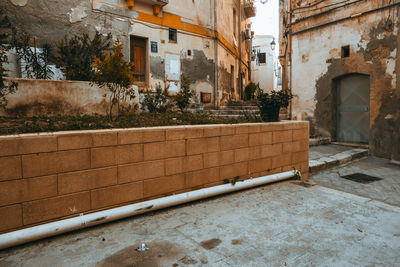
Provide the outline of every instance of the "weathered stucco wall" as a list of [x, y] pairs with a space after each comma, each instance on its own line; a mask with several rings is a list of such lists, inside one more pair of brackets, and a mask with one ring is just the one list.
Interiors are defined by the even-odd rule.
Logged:
[[0, 137], [0, 218], [0, 233], [28, 227], [96, 211], [222, 184], [225, 179], [232, 179], [239, 175], [241, 180], [297, 169], [302, 172], [302, 179], [306, 180], [308, 176], [308, 122], [287, 122], [231, 125], [214, 125], [146, 128], [30, 134]]
[[[40, 44], [47, 42], [51, 43], [64, 37], [64, 35], [71, 36], [75, 34], [88, 33], [93, 34], [96, 30], [103, 34], [111, 33], [115, 39], [119, 39], [124, 45], [123, 53], [126, 60], [130, 60], [130, 36], [147, 37], [146, 58], [147, 75], [145, 84], [137, 84], [143, 88], [154, 88], [158, 83], [166, 87], [168, 72], [168, 67], [166, 63], [167, 54], [178, 56], [181, 63], [181, 72], [189, 77], [192, 82], [191, 88], [195, 90], [197, 96], [195, 100], [199, 102], [201, 92], [212, 93], [212, 98], [221, 98], [215, 95], [215, 80], [217, 76], [216, 57], [220, 57], [220, 61], [225, 61], [226, 53], [230, 59], [238, 61], [240, 47], [237, 43], [240, 32], [237, 28], [236, 42], [233, 38], [232, 8], [239, 5], [237, 1], [207, 0], [186, 1], [170, 0], [168, 4], [164, 6], [159, 14], [154, 14], [152, 4], [136, 1], [132, 10], [127, 9], [126, 0], [42, 1], [16, 1], [4, 0], [0, 6], [7, 14], [13, 14], [10, 18], [14, 25], [19, 24], [24, 30], [37, 37]], [[177, 28], [177, 42], [169, 41], [169, 28]], [[220, 9], [217, 13], [218, 28], [216, 33], [214, 6], [215, 2]], [[150, 42], [157, 42], [158, 52], [151, 52]], [[224, 51], [220, 56], [215, 54], [215, 46], [222, 46]], [[245, 64], [248, 58], [242, 45], [242, 59]], [[242, 31], [248, 22], [242, 14], [243, 21], [241, 25]], [[239, 72], [238, 67], [239, 62], [236, 62], [235, 72]], [[237, 100], [240, 95], [238, 91], [234, 96]], [[239, 7], [236, 7], [237, 15], [239, 15]], [[239, 16], [237, 20], [239, 26]]]
[[[18, 83], [18, 90], [13, 94], [7, 96], [8, 103], [4, 110], [0, 109], [0, 116], [14, 116], [12, 115], [25, 116], [56, 115], [71, 115], [86, 114], [90, 115], [94, 114], [107, 115], [109, 110], [109, 94], [106, 88], [100, 88], [87, 82], [76, 81], [54, 80], [24, 79], [11, 79]], [[131, 101], [127, 101], [125, 105], [133, 105], [138, 104], [138, 91], [136, 88], [136, 98]]]
[[[370, 75], [370, 138], [369, 142], [370, 150], [373, 155], [400, 160], [400, 100], [399, 71], [400, 67], [398, 49], [400, 44], [398, 35], [400, 5], [364, 14], [360, 13], [370, 10], [381, 8], [392, 3], [388, 1], [364, 1], [336, 9], [321, 15], [312, 15], [322, 12], [327, 9], [317, 9], [309, 13], [295, 13], [293, 20], [292, 33], [292, 91], [294, 95], [292, 103], [292, 111], [293, 119], [309, 119], [314, 122], [316, 127], [311, 130], [313, 134], [331, 136], [335, 141], [337, 128], [337, 110], [335, 79], [347, 74], [356, 73]], [[332, 24], [309, 30], [307, 29], [353, 15], [353, 17]], [[350, 48], [350, 57], [342, 57], [340, 49], [348, 44]], [[332, 0], [318, 6], [319, 7], [339, 2]], [[387, 23], [389, 19], [393, 22], [389, 27]], [[286, 77], [291, 77], [289, 72]], [[296, 7], [295, 2], [292, 7]], [[286, 63], [286, 67], [291, 63]]]

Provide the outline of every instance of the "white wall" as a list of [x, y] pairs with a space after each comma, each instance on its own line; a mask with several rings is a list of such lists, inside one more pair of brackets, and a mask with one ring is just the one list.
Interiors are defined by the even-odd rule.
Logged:
[[[274, 37], [270, 35], [256, 35], [253, 41], [253, 50], [257, 51], [261, 53], [266, 53], [266, 63], [257, 63], [257, 56], [252, 62], [252, 79], [254, 83], [260, 83], [260, 88], [264, 90], [264, 92], [271, 91], [277, 89], [277, 72], [275, 72], [275, 68], [277, 71], [277, 60], [275, 59], [274, 52], [271, 48], [270, 44]], [[274, 41], [277, 42], [277, 40]]]

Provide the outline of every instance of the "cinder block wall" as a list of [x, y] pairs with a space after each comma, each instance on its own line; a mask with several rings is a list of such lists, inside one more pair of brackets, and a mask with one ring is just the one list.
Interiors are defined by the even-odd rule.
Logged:
[[29, 134], [0, 137], [0, 233], [27, 227], [91, 212], [216, 185], [222, 184], [224, 179], [239, 176], [243, 179], [277, 173], [295, 168], [301, 171], [305, 180], [308, 176], [308, 122], [286, 121], [287, 122], [230, 125], [213, 125], [145, 128]]

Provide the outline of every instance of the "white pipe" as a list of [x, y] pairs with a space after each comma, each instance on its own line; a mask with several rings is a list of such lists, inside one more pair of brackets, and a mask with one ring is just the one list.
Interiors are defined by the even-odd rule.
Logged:
[[120, 207], [79, 216], [54, 222], [28, 228], [7, 233], [0, 235], [0, 250], [32, 241], [60, 234], [67, 232], [100, 224], [140, 214], [147, 212], [164, 208], [184, 203], [214, 196], [221, 194], [240, 190], [287, 179], [300, 175], [300, 171], [294, 170], [290, 171], [237, 182], [233, 185], [231, 183], [202, 189], [179, 194]]

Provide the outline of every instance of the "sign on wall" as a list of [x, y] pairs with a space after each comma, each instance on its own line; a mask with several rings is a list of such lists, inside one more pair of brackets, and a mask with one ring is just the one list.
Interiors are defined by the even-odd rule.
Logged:
[[158, 43], [154, 41], [151, 41], [151, 52], [154, 53], [158, 53]]

